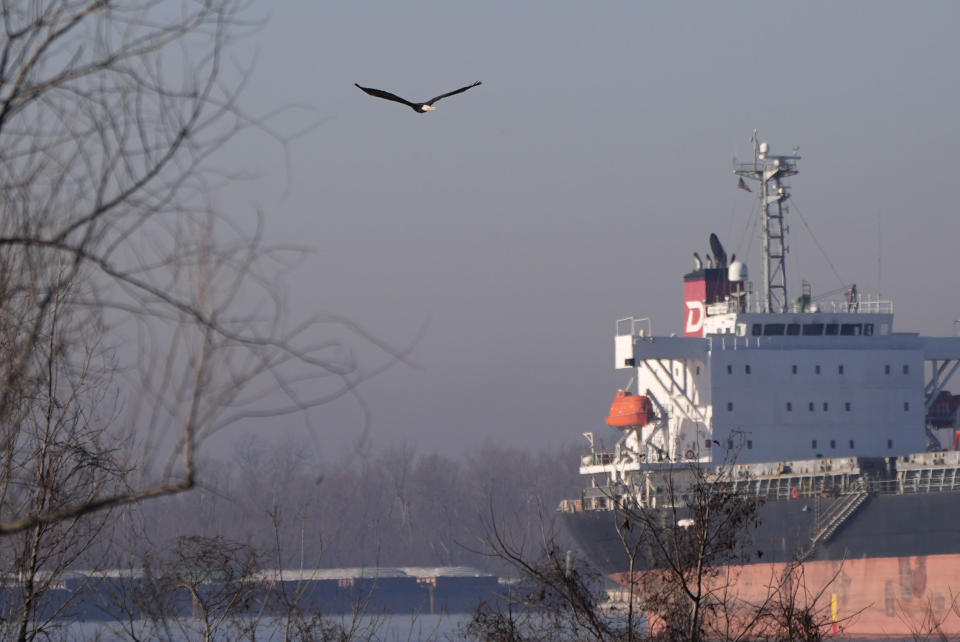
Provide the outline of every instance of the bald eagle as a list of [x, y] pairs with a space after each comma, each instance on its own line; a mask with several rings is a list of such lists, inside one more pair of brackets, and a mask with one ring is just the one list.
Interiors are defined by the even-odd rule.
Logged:
[[369, 95], [401, 103], [410, 107], [419, 113], [423, 113], [435, 110], [434, 103], [444, 98], [461, 93], [473, 87], [480, 85], [482, 81], [478, 81], [472, 84], [450, 92], [442, 94], [424, 102], [418, 103], [413, 103], [394, 94], [378, 89], [363, 87], [355, 83], [357, 87]]

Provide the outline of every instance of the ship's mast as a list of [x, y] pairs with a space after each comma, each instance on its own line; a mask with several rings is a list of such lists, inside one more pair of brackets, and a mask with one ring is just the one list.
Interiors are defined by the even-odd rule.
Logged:
[[763, 313], [778, 313], [787, 311], [788, 304], [785, 269], [786, 239], [787, 228], [784, 224], [784, 215], [788, 210], [784, 203], [789, 198], [788, 187], [782, 180], [798, 173], [796, 161], [800, 159], [796, 149], [792, 155], [768, 155], [768, 143], [759, 141], [756, 129], [751, 139], [754, 149], [754, 158], [752, 163], [735, 163], [734, 174], [759, 182], [759, 197], [763, 214], [763, 275], [765, 296], [763, 300]]

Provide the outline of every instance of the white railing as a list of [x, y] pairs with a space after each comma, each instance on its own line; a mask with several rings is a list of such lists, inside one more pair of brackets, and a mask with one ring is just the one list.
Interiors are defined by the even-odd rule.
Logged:
[[836, 301], [838, 300], [818, 303], [821, 311], [843, 313], [863, 313], [876, 314], [880, 313], [889, 314], [893, 314], [893, 301], [881, 299], [877, 297], [861, 296], [857, 300], [850, 302], [844, 300]]
[[[786, 307], [790, 313], [811, 313], [815, 311], [840, 313], [891, 314], [895, 311], [892, 300], [882, 299], [878, 296], [867, 294], [858, 294], [854, 300], [849, 302], [846, 298], [807, 302], [805, 310], [801, 311], [797, 301], [793, 301]], [[745, 311], [752, 313], [761, 313], [763, 309], [763, 299], [759, 292], [748, 291]], [[736, 302], [731, 300], [731, 311], [735, 311]]]

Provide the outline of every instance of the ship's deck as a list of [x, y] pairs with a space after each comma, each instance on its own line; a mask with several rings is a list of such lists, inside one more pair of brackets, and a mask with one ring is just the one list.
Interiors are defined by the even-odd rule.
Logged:
[[[898, 495], [960, 491], [960, 451], [936, 451], [889, 458], [850, 457], [734, 465], [731, 471], [717, 466], [707, 479], [732, 486], [735, 492], [769, 501], [795, 500], [799, 498], [836, 497], [866, 493], [872, 495]], [[585, 489], [579, 500], [563, 500], [559, 508], [563, 513], [587, 510], [613, 510], [624, 497], [632, 495], [625, 484], [614, 486], [595, 486]], [[697, 465], [698, 464], [646, 465], [641, 469], [654, 477], [664, 478]], [[586, 456], [604, 467], [616, 467], [612, 453], [596, 453]]]

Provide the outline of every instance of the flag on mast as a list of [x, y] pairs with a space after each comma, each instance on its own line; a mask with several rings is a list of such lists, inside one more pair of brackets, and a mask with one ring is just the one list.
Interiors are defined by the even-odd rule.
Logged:
[[740, 177], [738, 183], [737, 187], [744, 190], [748, 192], [753, 192], [745, 182], [742, 177]]

